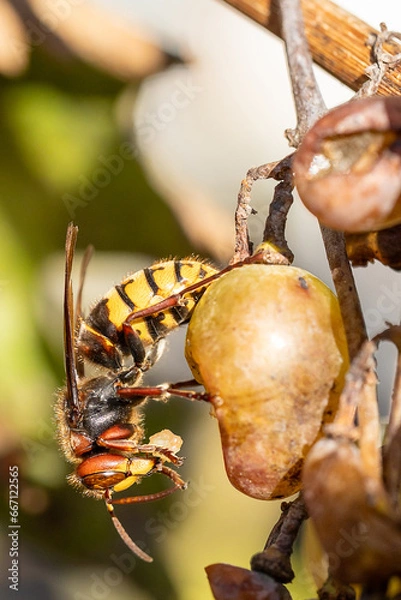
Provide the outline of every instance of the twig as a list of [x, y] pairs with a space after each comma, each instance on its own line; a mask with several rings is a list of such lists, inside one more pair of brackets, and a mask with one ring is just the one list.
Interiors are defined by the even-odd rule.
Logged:
[[369, 78], [358, 91], [355, 97], [364, 97], [379, 93], [378, 92], [382, 81], [388, 71], [398, 65], [401, 60], [401, 52], [394, 54], [390, 54], [384, 49], [384, 45], [392, 42], [401, 43], [401, 34], [393, 31], [389, 31], [385, 23], [380, 23], [380, 32], [367, 41], [371, 43], [373, 63], [364, 70]]
[[[318, 116], [323, 114], [326, 110], [313, 71], [312, 61], [309, 51], [304, 31], [303, 20], [299, 0], [281, 0], [282, 22], [282, 34], [286, 42], [287, 59], [291, 75], [291, 80], [296, 83], [293, 88], [293, 94], [295, 103], [300, 120], [295, 133], [292, 137], [294, 144], [299, 144], [303, 135], [314, 123]], [[333, 231], [325, 227], [321, 226], [323, 240], [334, 284], [339, 301], [346, 334], [349, 352], [351, 359], [355, 356], [366, 337], [366, 330], [363, 316], [351, 268], [347, 256], [344, 235], [340, 232]], [[306, 86], [302, 85], [301, 76], [306, 78]]]
[[292, 161], [293, 155], [289, 155], [279, 162], [271, 174], [271, 177], [281, 182], [275, 188], [273, 198], [269, 207], [269, 213], [267, 217], [263, 234], [263, 242], [267, 242], [275, 245], [281, 254], [287, 259], [289, 263], [293, 262], [294, 256], [287, 243], [285, 235], [285, 231], [287, 216], [293, 202], [293, 190], [294, 186], [292, 168]]
[[293, 546], [302, 524], [308, 517], [302, 494], [297, 499], [289, 503], [286, 502], [281, 505], [282, 513], [280, 519], [274, 527], [270, 534], [263, 551], [253, 556], [251, 560], [251, 568], [257, 571], [261, 571], [271, 576], [277, 581], [284, 583], [292, 581], [294, 574], [291, 565], [290, 558], [293, 550]]
[[276, 188], [273, 200], [270, 205], [269, 214], [266, 221], [264, 232], [263, 241], [272, 242], [287, 261], [292, 263], [293, 255], [286, 242], [284, 232], [287, 213], [292, 203], [292, 192], [293, 186], [291, 166], [292, 156], [287, 156], [283, 160], [262, 165], [258, 167], [249, 169], [241, 183], [235, 215], [235, 248], [233, 258], [229, 263], [233, 264], [247, 259], [252, 253], [252, 244], [249, 237], [248, 224], [248, 216], [255, 212], [251, 205], [251, 192], [255, 181], [271, 178], [281, 182]]
[[[337, 79], [345, 84], [355, 91], [359, 90], [361, 86], [368, 78], [366, 71], [371, 65], [371, 49], [366, 41], [376, 39], [380, 35], [379, 31], [338, 6], [329, 0], [302, 0], [302, 7], [305, 24], [305, 31], [313, 60]], [[279, 0], [225, 0], [226, 3], [234, 7], [276, 35], [282, 37], [280, 25]], [[377, 89], [377, 93], [381, 95], [401, 95], [401, 66], [397, 65], [393, 68], [387, 70]], [[389, 53], [394, 54], [398, 51], [395, 44], [386, 43], [385, 47]]]
[[344, 235], [340, 232], [334, 231], [322, 226], [321, 227], [322, 236], [333, 281], [335, 287], [339, 302], [347, 340], [349, 355], [351, 360], [355, 357], [360, 347], [367, 337], [366, 328], [358, 294], [357, 291], [354, 278], [346, 252], [346, 247]]
[[280, 0], [282, 33], [286, 48], [287, 59], [297, 117], [297, 128], [293, 131], [287, 130], [287, 136], [291, 146], [297, 148], [300, 142], [312, 124], [327, 111], [313, 71], [309, 48], [304, 31], [304, 23], [298, 0]]

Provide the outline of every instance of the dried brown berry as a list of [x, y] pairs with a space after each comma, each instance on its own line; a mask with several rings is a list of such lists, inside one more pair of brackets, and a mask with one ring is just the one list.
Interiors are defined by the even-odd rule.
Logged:
[[401, 222], [401, 97], [371, 97], [351, 101], [332, 110], [318, 120], [305, 136], [294, 158], [293, 166], [296, 187], [304, 204], [323, 224], [331, 228], [351, 232], [361, 232], [391, 227]]
[[219, 563], [206, 567], [206, 572], [215, 600], [291, 600], [291, 597], [287, 589], [281, 584], [264, 574], [246, 569], [227, 564]]

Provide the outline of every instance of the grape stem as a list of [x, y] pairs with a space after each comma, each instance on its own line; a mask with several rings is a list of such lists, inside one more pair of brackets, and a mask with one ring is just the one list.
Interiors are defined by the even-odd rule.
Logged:
[[290, 264], [295, 259], [292, 252], [289, 248], [285, 236], [285, 228], [287, 215], [293, 201], [292, 154], [279, 161], [273, 162], [249, 169], [241, 183], [235, 215], [235, 249], [231, 264], [243, 261], [252, 255], [252, 243], [249, 236], [248, 225], [248, 218], [254, 211], [251, 207], [251, 193], [254, 183], [259, 180], [273, 179], [279, 182], [274, 191], [274, 196], [269, 208], [269, 214], [266, 220], [263, 237], [263, 242], [270, 242], [275, 245], [280, 253]]
[[[291, 145], [297, 148], [308, 130], [327, 110], [314, 74], [312, 60], [305, 34], [303, 18], [299, 0], [280, 0], [282, 35], [285, 42], [287, 59], [297, 116], [297, 127], [292, 131], [287, 131], [287, 136]], [[346, 251], [345, 238], [342, 232], [334, 231], [320, 224], [322, 236], [333, 281], [339, 301], [347, 339], [349, 354], [352, 361], [367, 336], [364, 319], [353, 275]]]
[[300, 494], [293, 502], [283, 502], [281, 506], [282, 513], [280, 518], [274, 527], [269, 536], [263, 551], [254, 555], [251, 560], [251, 566], [252, 570], [260, 571], [283, 583], [290, 583], [294, 577], [294, 573], [291, 566], [290, 558], [293, 551], [293, 545], [303, 522], [308, 516], [302, 494]]

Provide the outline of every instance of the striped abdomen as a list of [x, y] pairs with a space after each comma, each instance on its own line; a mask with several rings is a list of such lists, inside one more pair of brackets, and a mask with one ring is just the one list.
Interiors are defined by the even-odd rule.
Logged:
[[[160, 262], [135, 273], [110, 290], [102, 300], [95, 305], [86, 319], [82, 322], [77, 341], [78, 351], [86, 358], [109, 369], [116, 370], [121, 369], [123, 356], [132, 355], [133, 363], [140, 368], [149, 354], [161, 339], [178, 326], [187, 321], [197, 301], [205, 289], [201, 284], [202, 280], [218, 272], [214, 267], [196, 260], [181, 260]], [[182, 291], [197, 282], [201, 283], [198, 288], [182, 296], [180, 304], [155, 313], [149, 311], [149, 315], [133, 320], [127, 328], [127, 320], [133, 313], [153, 306], [163, 300]]]

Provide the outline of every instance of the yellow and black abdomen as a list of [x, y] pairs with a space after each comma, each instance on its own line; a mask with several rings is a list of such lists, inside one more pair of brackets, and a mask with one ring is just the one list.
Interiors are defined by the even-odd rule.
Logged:
[[[149, 352], [171, 331], [188, 320], [193, 309], [206, 287], [201, 285], [204, 279], [218, 272], [214, 267], [193, 259], [162, 261], [133, 274], [114, 287], [94, 307], [86, 319], [82, 322], [77, 341], [78, 351], [92, 362], [117, 371], [121, 369], [124, 356], [132, 356], [133, 364], [141, 368]], [[187, 288], [198, 283], [199, 287], [182, 295], [179, 304], [174, 303], [169, 307], [152, 313], [151, 307], [167, 299], [180, 293]], [[135, 319], [135, 312], [147, 310], [147, 314]]]

